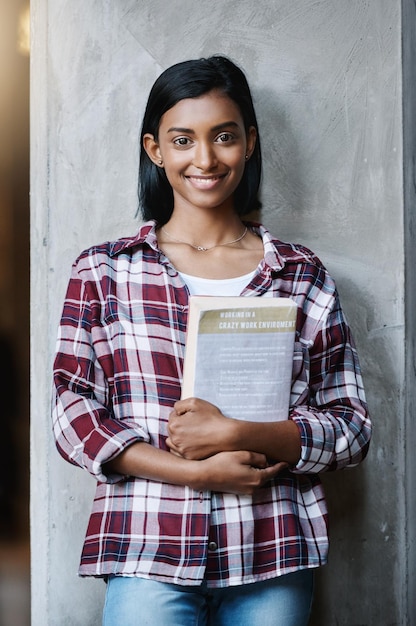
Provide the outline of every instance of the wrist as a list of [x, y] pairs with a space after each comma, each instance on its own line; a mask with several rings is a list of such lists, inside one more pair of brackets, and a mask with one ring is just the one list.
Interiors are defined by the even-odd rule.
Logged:
[[246, 421], [234, 418], [227, 418], [227, 428], [225, 432], [225, 439], [226, 449], [231, 451], [246, 450], [251, 449], [249, 444], [251, 439], [250, 433], [247, 432], [249, 424]]
[[242, 421], [231, 417], [223, 417], [223, 421], [220, 429], [217, 430], [213, 438], [215, 442], [216, 453], [227, 451], [235, 451], [240, 449], [241, 435], [240, 430], [243, 423]]
[[206, 472], [204, 471], [205, 465], [204, 461], [194, 461], [186, 460], [186, 466], [187, 470], [186, 485], [195, 491], [205, 490], [206, 486]]

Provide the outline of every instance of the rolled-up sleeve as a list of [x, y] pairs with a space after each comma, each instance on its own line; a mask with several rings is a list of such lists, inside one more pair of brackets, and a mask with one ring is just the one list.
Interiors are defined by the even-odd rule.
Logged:
[[326, 306], [321, 308], [322, 314], [314, 329], [313, 337], [305, 348], [308, 363], [307, 382], [308, 393], [292, 406], [290, 418], [298, 425], [301, 439], [301, 458], [293, 471], [297, 473], [315, 473], [353, 467], [361, 462], [367, 454], [372, 431], [358, 358], [351, 332], [343, 314], [335, 287], [332, 295], [326, 294]]
[[81, 279], [78, 263], [74, 263], [73, 269], [65, 300], [59, 329], [53, 375], [53, 428], [57, 449], [64, 459], [86, 470], [100, 482], [117, 482], [124, 478], [119, 475], [107, 475], [103, 469], [103, 465], [115, 457], [128, 446], [137, 441], [149, 441], [149, 436], [145, 429], [132, 420], [125, 419], [119, 420], [114, 417], [110, 392], [113, 374], [113, 355], [97, 311], [99, 299], [89, 292], [89, 286]]

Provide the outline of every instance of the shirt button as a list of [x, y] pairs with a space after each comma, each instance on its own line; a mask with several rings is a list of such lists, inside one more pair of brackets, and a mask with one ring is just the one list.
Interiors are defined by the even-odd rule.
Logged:
[[216, 543], [217, 542], [211, 541], [208, 546], [209, 551], [216, 551], [218, 547]]

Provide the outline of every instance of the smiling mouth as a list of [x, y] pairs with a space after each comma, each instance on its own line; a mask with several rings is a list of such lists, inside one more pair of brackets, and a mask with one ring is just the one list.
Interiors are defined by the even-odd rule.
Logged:
[[220, 174], [222, 175], [200, 176], [186, 176], [186, 179], [190, 181], [193, 185], [199, 188], [205, 188], [205, 189], [214, 187], [222, 180], [226, 177], [226, 174]]

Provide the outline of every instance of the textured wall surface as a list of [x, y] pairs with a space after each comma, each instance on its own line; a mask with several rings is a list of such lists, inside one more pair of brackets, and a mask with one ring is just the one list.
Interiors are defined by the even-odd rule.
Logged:
[[416, 97], [416, 0], [403, 0], [403, 7], [403, 108], [404, 148], [403, 152], [404, 164], [405, 240], [406, 259], [405, 270], [405, 327], [406, 383], [404, 394], [406, 404], [404, 437], [405, 443], [406, 527], [407, 578], [408, 598], [408, 624], [416, 624], [416, 499], [413, 478], [415, 471], [416, 430], [415, 426], [416, 406], [416, 263], [416, 119], [415, 111]]
[[76, 573], [94, 485], [90, 477], [60, 460], [51, 438], [49, 410], [51, 365], [59, 316], [72, 261], [84, 247], [136, 231], [136, 198], [139, 124], [149, 89], [159, 72], [176, 61], [221, 52], [233, 58], [246, 70], [255, 98], [263, 144], [264, 170], [262, 221], [281, 239], [301, 242], [315, 250], [335, 277], [358, 345], [375, 431], [371, 452], [364, 466], [324, 477], [330, 506], [332, 545], [329, 564], [318, 576], [313, 620], [314, 626], [406, 624], [407, 543], [414, 538], [408, 524], [405, 465], [405, 303], [401, 51], [401, 6], [399, 0], [241, 0], [202, 2], [198, 0], [89, 0], [32, 0], [33, 39], [32, 70], [32, 337], [32, 468], [33, 624], [45, 626], [91, 626], [99, 624], [104, 585], [101, 581], [78, 579]]

